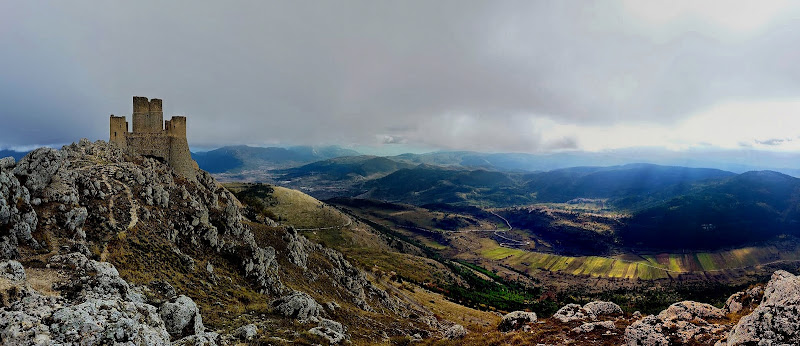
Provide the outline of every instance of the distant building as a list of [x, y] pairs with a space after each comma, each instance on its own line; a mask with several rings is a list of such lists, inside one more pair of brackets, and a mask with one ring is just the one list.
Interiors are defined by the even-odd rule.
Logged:
[[145, 97], [133, 96], [133, 110], [132, 114], [133, 124], [132, 132], [128, 132], [128, 123], [125, 116], [110, 116], [110, 142], [118, 146], [131, 155], [141, 155], [158, 159], [170, 165], [178, 173], [190, 179], [194, 179], [199, 168], [196, 162], [192, 161], [186, 134], [186, 116], [173, 116], [171, 120], [163, 121], [162, 99], [149, 100]]

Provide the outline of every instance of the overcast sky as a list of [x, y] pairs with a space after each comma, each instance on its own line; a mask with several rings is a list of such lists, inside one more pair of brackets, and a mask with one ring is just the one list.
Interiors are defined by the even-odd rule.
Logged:
[[705, 147], [800, 150], [800, 2], [790, 1], [494, 1], [289, 1], [218, 2], [192, 1], [149, 2], [93, 1], [0, 1], [0, 148], [69, 143], [82, 137], [108, 139], [108, 114], [130, 116], [132, 95], [163, 98], [166, 115], [187, 115], [190, 145], [197, 148], [236, 144], [266, 145], [335, 144], [388, 150], [454, 149], [515, 152], [545, 152], [557, 150], [598, 150], [650, 145], [676, 150]]

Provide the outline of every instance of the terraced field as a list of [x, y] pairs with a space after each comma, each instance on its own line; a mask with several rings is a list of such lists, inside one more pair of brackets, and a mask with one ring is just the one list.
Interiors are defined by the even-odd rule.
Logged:
[[613, 257], [586, 256], [574, 257], [540, 253], [499, 246], [494, 240], [483, 238], [479, 240], [480, 248], [477, 253], [483, 258], [496, 261], [528, 273], [539, 270], [557, 271], [580, 275], [635, 279], [657, 279], [692, 272], [715, 272], [752, 267], [767, 264], [796, 261], [800, 261], [800, 244], [782, 244], [778, 246], [748, 247], [726, 251], [679, 254], [626, 255]]

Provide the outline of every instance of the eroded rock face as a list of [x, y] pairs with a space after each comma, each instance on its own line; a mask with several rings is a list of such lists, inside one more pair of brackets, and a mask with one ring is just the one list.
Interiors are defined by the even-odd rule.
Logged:
[[800, 278], [783, 270], [775, 272], [764, 290], [763, 300], [759, 306], [749, 315], [742, 318], [731, 331], [727, 339], [728, 345], [754, 344], [764, 345], [779, 344], [800, 344]]
[[275, 300], [272, 304], [276, 310], [285, 316], [297, 319], [303, 321], [311, 319], [317, 319], [322, 311], [322, 306], [316, 302], [313, 298], [306, 293], [297, 291], [293, 293]]
[[501, 321], [498, 326], [498, 330], [505, 332], [519, 329], [526, 325], [537, 321], [537, 317], [534, 312], [514, 311], [503, 316]]
[[724, 333], [728, 330], [729, 326], [709, 323], [708, 319], [719, 319], [725, 317], [725, 311], [707, 304], [690, 301], [683, 301], [672, 305], [655, 316], [651, 315], [633, 323], [625, 331], [625, 339], [626, 345], [671, 345], [670, 340], [677, 340], [682, 343], [713, 343], [723, 337]]
[[29, 191], [12, 172], [14, 165], [13, 158], [5, 158], [0, 168], [0, 229], [8, 229], [7, 234], [0, 235], [0, 259], [13, 259], [18, 257], [18, 247], [19, 243], [28, 244], [37, 249], [40, 245], [33, 239], [32, 234], [38, 224], [38, 218], [31, 204], [31, 196]]

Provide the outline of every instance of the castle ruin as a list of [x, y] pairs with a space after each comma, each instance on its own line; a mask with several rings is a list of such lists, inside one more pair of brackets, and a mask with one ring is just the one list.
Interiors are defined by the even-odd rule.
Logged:
[[170, 120], [164, 121], [163, 116], [162, 99], [155, 99], [149, 100], [145, 97], [133, 96], [133, 111], [132, 115], [133, 123], [132, 132], [128, 132], [128, 123], [125, 116], [110, 116], [110, 143], [117, 145], [127, 153], [133, 155], [141, 155], [158, 159], [169, 164], [178, 173], [190, 179], [194, 179], [199, 168], [196, 162], [192, 160], [186, 134], [186, 116], [173, 116]]

